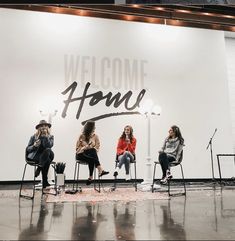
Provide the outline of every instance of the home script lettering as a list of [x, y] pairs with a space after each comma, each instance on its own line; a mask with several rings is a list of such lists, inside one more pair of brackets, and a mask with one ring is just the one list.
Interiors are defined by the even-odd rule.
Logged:
[[131, 106], [130, 102], [133, 92], [130, 90], [127, 92], [122, 96], [120, 92], [114, 94], [111, 92], [107, 92], [109, 93], [105, 94], [104, 95], [102, 91], [98, 91], [94, 93], [88, 93], [89, 88], [92, 84], [89, 82], [87, 82], [83, 91], [82, 95], [78, 97], [74, 97], [74, 93], [77, 87], [78, 83], [74, 81], [71, 85], [62, 92], [63, 95], [69, 94], [68, 95], [67, 99], [63, 101], [65, 105], [62, 113], [62, 117], [65, 118], [70, 104], [77, 101], [79, 102], [78, 106], [78, 110], [76, 114], [76, 119], [79, 119], [82, 112], [83, 106], [86, 100], [90, 98], [89, 103], [90, 106], [94, 106], [100, 102], [100, 101], [105, 100], [105, 105], [108, 107], [112, 105], [113, 105], [113, 107], [117, 108], [123, 103], [125, 108], [128, 112], [115, 113], [111, 113], [99, 116], [100, 117], [90, 118], [96, 120], [105, 118], [116, 115], [131, 114], [133, 113], [136, 114], [138, 113], [133, 111], [134, 110], [138, 107], [145, 94], [146, 90], [144, 89], [141, 90], [136, 98], [135, 102]]

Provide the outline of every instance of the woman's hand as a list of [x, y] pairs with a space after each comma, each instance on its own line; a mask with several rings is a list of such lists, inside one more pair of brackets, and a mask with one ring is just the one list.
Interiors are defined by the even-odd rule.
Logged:
[[40, 146], [41, 142], [41, 141], [42, 140], [38, 139], [34, 142], [33, 146], [36, 147]]

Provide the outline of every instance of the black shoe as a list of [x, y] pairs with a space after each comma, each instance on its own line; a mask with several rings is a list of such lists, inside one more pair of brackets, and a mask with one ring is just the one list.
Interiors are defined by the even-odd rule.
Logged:
[[92, 179], [88, 178], [86, 182], [86, 185], [90, 185], [92, 183]]
[[41, 168], [39, 167], [38, 166], [35, 172], [35, 178], [39, 176], [41, 171]]
[[110, 174], [108, 173], [110, 172], [106, 171], [103, 170], [99, 175], [99, 177], [102, 177], [104, 175]]
[[51, 186], [47, 181], [44, 185], [43, 183], [43, 188], [46, 188]]
[[113, 175], [114, 177], [118, 176], [118, 172], [116, 170]]

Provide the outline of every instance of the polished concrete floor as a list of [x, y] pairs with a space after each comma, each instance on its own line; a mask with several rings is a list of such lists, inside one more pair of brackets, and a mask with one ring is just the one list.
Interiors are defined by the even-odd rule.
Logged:
[[38, 193], [34, 201], [7, 196], [2, 195], [0, 202], [0, 240], [235, 240], [235, 186], [226, 187], [203, 188], [189, 188], [187, 192], [187, 196], [172, 197], [168, 200], [150, 200], [126, 203], [120, 202], [78, 203], [46, 203], [44, 199]]

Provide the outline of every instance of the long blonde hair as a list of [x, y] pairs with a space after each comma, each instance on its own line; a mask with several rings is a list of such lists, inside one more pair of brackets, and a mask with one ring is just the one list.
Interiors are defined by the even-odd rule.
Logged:
[[[40, 128], [38, 128], [35, 134], [36, 139], [38, 139], [39, 138], [41, 133]], [[47, 136], [50, 135], [50, 129], [47, 125], [46, 127], [47, 131]]]

